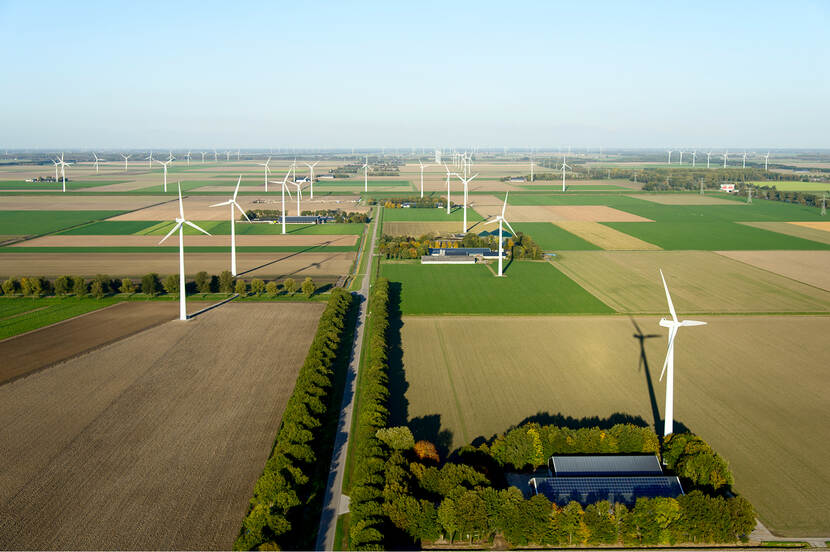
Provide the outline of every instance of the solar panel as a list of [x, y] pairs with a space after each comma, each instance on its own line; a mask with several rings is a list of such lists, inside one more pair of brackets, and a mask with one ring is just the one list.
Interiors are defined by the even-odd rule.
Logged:
[[584, 506], [602, 500], [607, 500], [611, 503], [619, 502], [628, 505], [633, 505], [639, 497], [676, 497], [682, 495], [683, 491], [677, 476], [646, 476], [644, 477], [563, 477], [537, 478], [531, 479], [530, 484], [534, 494], [542, 494], [561, 507], [566, 505], [571, 501], [575, 501]]
[[662, 469], [658, 458], [654, 455], [556, 455], [551, 457], [549, 465], [554, 476], [601, 476], [606, 475], [631, 476], [662, 475]]

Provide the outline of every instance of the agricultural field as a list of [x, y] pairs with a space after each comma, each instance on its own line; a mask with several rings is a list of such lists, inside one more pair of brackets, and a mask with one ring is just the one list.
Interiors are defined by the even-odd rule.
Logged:
[[830, 183], [824, 182], [811, 182], [789, 181], [785, 181], [755, 181], [750, 183], [760, 187], [767, 186], [771, 187], [773, 186], [780, 191], [795, 191], [815, 193], [816, 192], [827, 192], [830, 196]]
[[186, 322], [168, 322], [0, 387], [0, 416], [4, 421], [2, 437], [6, 452], [0, 471], [0, 546], [8, 549], [231, 549], [254, 486], [268, 457], [286, 401], [309, 346], [324, 305], [312, 303], [229, 303]]
[[381, 233], [393, 236], [411, 236], [416, 238], [429, 233], [442, 234], [461, 233], [462, 222], [443, 222], [439, 221], [429, 222], [392, 222], [384, 221]]
[[14, 211], [6, 210], [0, 212], [0, 235], [34, 235], [48, 233], [93, 221], [105, 219], [121, 214], [122, 211], [99, 211], [95, 210], [73, 211], [27, 210], [18, 210]]
[[731, 259], [751, 265], [776, 274], [820, 288], [830, 292], [830, 251], [720, 251], [716, 252]]
[[521, 232], [528, 235], [541, 247], [546, 250], [592, 250], [601, 249], [598, 246], [559, 226], [550, 223], [540, 222], [525, 222], [512, 224], [517, 232]]
[[564, 253], [554, 262], [557, 267], [583, 288], [619, 312], [638, 313], [664, 313], [667, 308], [659, 273], [661, 268], [671, 288], [675, 304], [679, 312], [694, 313], [777, 313], [830, 312], [830, 293], [788, 278], [706, 251], [574, 251]]
[[600, 223], [588, 221], [558, 221], [555, 225], [604, 250], [660, 250], [658, 246], [644, 241]]
[[796, 223], [780, 222], [743, 222], [742, 224], [778, 233], [826, 244], [830, 244], [830, 231], [802, 226]]
[[[566, 425], [597, 422], [619, 413], [641, 419], [646, 424], [662, 428], [665, 388], [658, 380], [666, 345], [666, 330], [658, 326], [658, 317], [558, 317], [459, 317], [403, 316], [401, 330], [403, 355], [392, 397], [397, 418], [392, 423], [407, 421], [418, 437], [433, 440], [450, 450], [481, 437], [487, 439], [527, 419]], [[736, 478], [736, 489], [753, 503], [765, 525], [782, 536], [830, 533], [830, 517], [825, 500], [830, 490], [830, 441], [821, 438], [829, 412], [826, 397], [830, 389], [826, 374], [826, 342], [820, 338], [830, 332], [830, 316], [716, 316], [702, 318], [710, 325], [681, 331], [677, 344], [675, 380], [675, 421], [700, 435], [728, 460]], [[684, 299], [676, 298], [677, 309], [688, 310]], [[638, 334], [659, 336], [643, 339], [642, 351]]]
[[580, 313], [608, 313], [613, 311], [549, 263], [542, 261], [517, 261], [506, 266], [504, 277], [498, 279], [492, 269], [481, 264], [456, 266], [450, 265], [423, 265], [416, 263], [381, 263], [380, 274], [395, 284], [400, 284], [401, 308], [404, 314], [517, 314]]
[[[115, 247], [122, 248], [136, 247], [141, 248], [153, 248], [159, 245], [159, 235], [150, 234], [146, 235], [50, 235], [32, 239], [10, 246], [10, 249], [45, 247], [50, 248], [78, 247], [101, 248]], [[238, 248], [255, 247], [293, 247], [298, 248], [328, 246], [340, 246], [350, 248], [356, 248], [359, 237], [351, 234], [338, 235], [308, 234], [288, 234], [284, 235], [243, 234], [236, 236], [236, 244]], [[184, 235], [184, 247], [230, 247], [230, 238], [226, 235], [202, 235]], [[164, 245], [177, 246], [175, 241]]]
[[735, 205], [735, 200], [722, 197], [717, 197], [709, 195], [702, 195], [690, 193], [671, 193], [655, 194], [649, 193], [647, 194], [639, 194], [631, 197], [664, 205]]
[[[383, 216], [384, 222], [437, 222], [458, 221], [459, 223], [463, 221], [463, 208], [456, 207], [451, 210], [451, 212], [448, 216], [445, 208], [385, 208]], [[484, 218], [476, 211], [468, 207], [467, 212], [467, 221], [479, 221]]]
[[[4, 340], [10, 337], [90, 312], [107, 307], [115, 303], [115, 300], [108, 298], [103, 299], [49, 298], [32, 299], [19, 297], [3, 297], [0, 301], [0, 340]], [[1, 354], [2, 358], [9, 358], [6, 354]]]

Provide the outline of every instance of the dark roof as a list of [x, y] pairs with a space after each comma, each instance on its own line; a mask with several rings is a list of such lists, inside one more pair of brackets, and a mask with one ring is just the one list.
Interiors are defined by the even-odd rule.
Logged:
[[439, 254], [443, 250], [446, 256], [455, 255], [465, 256], [468, 255], [481, 255], [488, 254], [492, 251], [488, 248], [464, 248], [461, 247], [457, 248], [429, 248], [429, 254]]
[[529, 483], [534, 494], [541, 494], [562, 508], [571, 501], [575, 501], [584, 506], [606, 499], [612, 504], [616, 502], [632, 506], [639, 497], [676, 497], [684, 494], [677, 476], [647, 476], [645, 477], [561, 477], [533, 478]]
[[556, 477], [565, 476], [640, 476], [653, 475], [658, 476], [663, 474], [659, 459], [654, 455], [556, 455], [551, 457], [549, 466]]

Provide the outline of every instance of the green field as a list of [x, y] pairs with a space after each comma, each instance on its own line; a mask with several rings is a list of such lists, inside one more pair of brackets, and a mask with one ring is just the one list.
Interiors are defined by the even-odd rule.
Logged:
[[[384, 222], [417, 222], [421, 221], [436, 222], [440, 222], [463, 221], [463, 209], [455, 207], [448, 216], [445, 209], [437, 208], [384, 208]], [[484, 219], [474, 210], [468, 207], [467, 212], [467, 221], [480, 221]]]
[[540, 223], [516, 223], [512, 225], [517, 231], [527, 234], [541, 247], [545, 250], [597, 250], [601, 248], [551, 223], [542, 222]]
[[678, 222], [622, 223], [603, 223], [610, 227], [656, 245], [666, 250], [823, 250], [830, 249], [830, 245], [731, 222], [698, 222], [676, 221]]
[[760, 187], [767, 186], [771, 187], [773, 186], [780, 191], [792, 191], [815, 192], [828, 192], [830, 196], [830, 183], [826, 182], [811, 182], [789, 181], [755, 181], [750, 183]]
[[[26, 182], [22, 181], [0, 181], [0, 190], [51, 190], [62, 191], [63, 186], [61, 181], [56, 182]], [[126, 182], [125, 180], [115, 181], [110, 180], [106, 181], [66, 181], [66, 190], [76, 190], [86, 188], [90, 188]]]
[[[593, 191], [633, 191], [627, 187], [611, 184], [606, 185], [576, 185], [570, 188], [572, 192]], [[561, 188], [561, 183], [557, 186], [556, 184], [550, 185], [546, 184], [542, 185], [519, 185], [520, 188], [530, 191], [536, 191], [557, 192], [562, 193]]]
[[11, 210], [9, 211], [0, 211], [0, 235], [32, 235], [43, 234], [82, 224], [88, 222], [109, 218], [124, 213], [124, 211], [57, 211]]
[[[286, 234], [311, 235], [362, 235], [364, 224], [354, 223], [328, 223], [309, 225], [286, 224]], [[281, 234], [282, 224], [236, 222], [236, 234], [276, 235]], [[216, 235], [230, 235], [230, 221], [198, 221], [194, 223], [210, 233]], [[151, 221], [147, 227], [135, 233], [143, 235], [165, 235], [173, 226], [174, 222], [161, 222], [155, 223]], [[185, 235], [198, 235], [202, 233], [197, 230], [186, 226]]]
[[540, 314], [563, 313], [609, 313], [613, 311], [547, 262], [518, 261], [507, 265], [504, 278], [497, 278], [485, 265], [423, 265], [416, 263], [382, 263], [380, 275], [401, 284], [401, 308], [403, 314]]
[[[337, 179], [335, 180], [316, 181], [315, 185], [322, 188], [337, 187], [364, 187], [364, 180], [350, 179], [346, 180], [342, 179]], [[411, 187], [411, 183], [407, 180], [368, 180], [368, 188], [379, 187]]]
[[86, 225], [73, 228], [60, 232], [61, 235], [128, 235], [141, 233], [141, 231], [160, 223], [153, 221], [97, 221]]
[[[142, 246], [130, 247], [126, 246], [72, 247], [0, 247], [0, 254], [7, 253], [177, 253], [179, 250], [178, 246]], [[296, 253], [300, 252], [317, 253], [328, 253], [357, 251], [358, 244], [351, 246], [328, 246], [322, 245], [300, 246], [236, 246], [236, 253]], [[212, 253], [227, 252], [230, 247], [216, 246], [185, 246], [186, 251], [192, 253]], [[172, 237], [167, 243], [174, 242]]]
[[114, 298], [107, 298], [101, 299], [68, 297], [64, 298], [40, 298], [36, 299], [19, 297], [1, 297], [0, 302], [0, 340], [29, 331], [116, 303], [118, 300]]

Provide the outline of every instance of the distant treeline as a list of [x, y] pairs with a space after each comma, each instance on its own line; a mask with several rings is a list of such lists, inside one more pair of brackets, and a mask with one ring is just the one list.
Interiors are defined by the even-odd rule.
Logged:
[[[301, 211], [301, 216], [311, 216], [332, 217], [336, 223], [368, 223], [370, 219], [368, 214], [356, 212], [347, 212], [340, 209], [319, 209], [317, 210], [307, 210]], [[275, 220], [281, 218], [282, 211], [278, 209], [254, 209], [246, 211], [248, 218], [252, 220]]]

